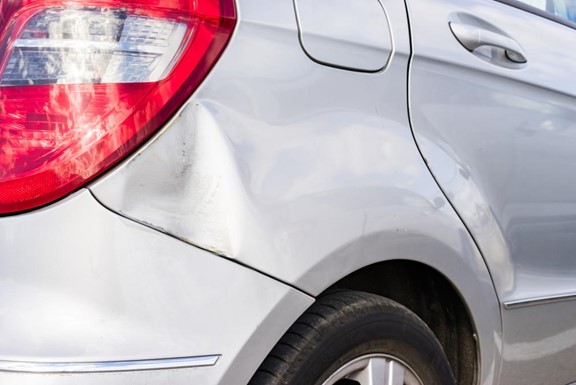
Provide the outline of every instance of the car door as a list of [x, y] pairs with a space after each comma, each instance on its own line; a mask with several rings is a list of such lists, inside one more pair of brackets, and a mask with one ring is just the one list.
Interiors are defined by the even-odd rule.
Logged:
[[576, 221], [576, 44], [576, 24], [572, 23], [576, 9], [571, 1], [559, 0], [408, 0], [414, 50], [410, 71], [409, 99], [412, 125], [417, 143], [433, 175], [473, 236], [485, 257], [502, 304], [503, 328], [503, 368], [501, 384], [530, 384], [563, 385], [576, 380]]

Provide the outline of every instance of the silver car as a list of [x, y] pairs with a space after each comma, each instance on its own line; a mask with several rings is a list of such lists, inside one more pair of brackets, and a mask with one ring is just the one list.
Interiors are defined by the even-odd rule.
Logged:
[[0, 385], [566, 385], [576, 381], [576, 0], [0, 0]]

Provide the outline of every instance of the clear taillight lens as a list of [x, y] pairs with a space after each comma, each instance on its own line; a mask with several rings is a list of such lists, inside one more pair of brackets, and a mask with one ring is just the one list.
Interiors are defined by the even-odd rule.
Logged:
[[7, 21], [0, 38], [0, 213], [11, 213], [31, 209], [53, 201], [73, 191], [104, 171], [132, 151], [164, 123], [177, 110], [204, 78], [222, 51], [232, 32], [235, 22], [234, 0], [180, 0], [123, 2], [111, 1], [50, 3], [28, 0], [19, 2], [0, 2], [0, 21]]
[[49, 8], [35, 15], [25, 26], [19, 37], [15, 40], [12, 50], [0, 79], [0, 86], [14, 86], [58, 84], [157, 82], [167, 76], [176, 60], [187, 30], [187, 24], [175, 20], [127, 14], [126, 10], [84, 7], [75, 9], [65, 8]]

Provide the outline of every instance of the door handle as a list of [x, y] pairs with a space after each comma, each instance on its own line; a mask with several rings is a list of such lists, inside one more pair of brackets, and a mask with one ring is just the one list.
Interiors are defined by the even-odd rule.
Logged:
[[528, 62], [527, 61], [524, 51], [516, 41], [509, 37], [499, 33], [471, 25], [454, 22], [450, 22], [449, 26], [456, 39], [469, 51], [472, 52], [479, 48], [484, 46], [500, 48], [505, 51], [507, 59], [515, 63], [523, 64]]

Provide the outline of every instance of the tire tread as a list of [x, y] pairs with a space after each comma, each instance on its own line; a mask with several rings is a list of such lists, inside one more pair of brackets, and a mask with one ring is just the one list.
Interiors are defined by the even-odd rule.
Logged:
[[[415, 314], [399, 303], [370, 293], [347, 290], [334, 290], [318, 298], [316, 302], [297, 320], [275, 346], [251, 380], [248, 385], [291, 385], [290, 379], [294, 371], [308, 354], [320, 341], [324, 332], [336, 323], [341, 323], [352, 317], [357, 317], [362, 314], [370, 314], [375, 308], [385, 312], [391, 312], [399, 314], [412, 322], [423, 331], [423, 335], [427, 337], [434, 334], [429, 327]], [[438, 341], [434, 338], [438, 350], [443, 351]]]

